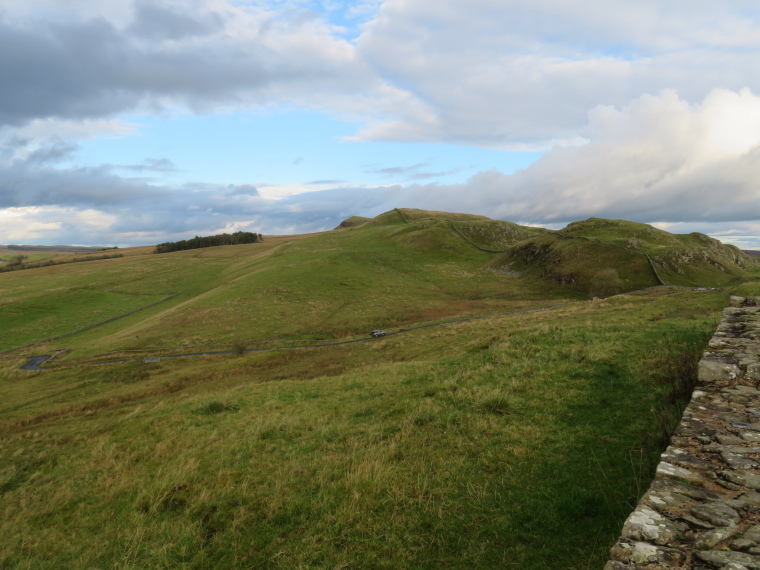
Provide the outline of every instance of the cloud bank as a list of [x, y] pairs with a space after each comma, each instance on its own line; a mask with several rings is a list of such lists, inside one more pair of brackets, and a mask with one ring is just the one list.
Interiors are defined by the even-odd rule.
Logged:
[[[179, 187], [159, 186], [114, 175], [109, 169], [59, 168], [50, 165], [49, 156], [65, 155], [66, 149], [40, 149], [0, 171], [0, 208], [37, 208], [34, 218], [47, 225], [57, 214], [41, 214], [62, 207], [93, 210], [113, 219], [107, 230], [121, 243], [144, 243], [148, 236], [220, 231], [233, 227], [251, 227], [262, 233], [327, 230], [349, 215], [375, 215], [398, 206], [476, 213], [523, 223], [558, 225], [592, 216], [618, 218], [667, 224], [672, 228], [689, 223], [713, 224], [714, 234], [742, 227], [753, 233], [760, 209], [760, 98], [748, 91], [714, 90], [700, 104], [690, 105], [670, 89], [658, 95], [644, 95], [623, 108], [599, 106], [591, 110], [583, 132], [588, 141], [580, 146], [554, 148], [527, 168], [509, 176], [494, 170], [476, 175], [464, 183], [453, 185], [418, 184], [405, 186], [346, 188], [300, 194], [279, 200], [265, 200], [253, 186], [191, 185]], [[146, 167], [165, 166], [159, 160]]]
[[[139, 244], [235, 229], [251, 229], [267, 234], [328, 229], [352, 214], [371, 215], [399, 206], [478, 213], [519, 222], [557, 225], [591, 216], [623, 218], [728, 235], [760, 234], [758, 189], [760, 149], [760, 19], [753, 1], [657, 0], [569, 3], [564, 0], [475, 0], [465, 5], [455, 0], [391, 0], [356, 3], [339, 16], [356, 24], [350, 29], [335, 19], [335, 8], [314, 8], [333, 3], [282, 1], [72, 0], [63, 7], [57, 0], [0, 1], [0, 241]], [[162, 117], [178, 111], [201, 114], [288, 106], [313, 109], [362, 122], [352, 140], [449, 143], [501, 149], [547, 149], [539, 161], [512, 175], [487, 170], [455, 186], [422, 183], [442, 173], [429, 171], [424, 164], [377, 168], [376, 173], [407, 177], [405, 186], [345, 187], [269, 199], [252, 184], [166, 184], [159, 176], [176, 171], [172, 156], [149, 156], [129, 164], [79, 164], [77, 140], [132, 131], [124, 114], [138, 112]]]

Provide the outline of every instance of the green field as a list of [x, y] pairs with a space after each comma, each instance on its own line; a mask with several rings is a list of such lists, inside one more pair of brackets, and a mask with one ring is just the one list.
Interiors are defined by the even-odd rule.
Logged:
[[[403, 209], [321, 235], [268, 238], [262, 243], [153, 255], [147, 249], [125, 250], [122, 258], [0, 274], [1, 309], [21, 320], [1, 325], [3, 343], [12, 347], [52, 337], [44, 319], [56, 317], [58, 329], [89, 324], [178, 293], [163, 303], [60, 340], [0, 355], [0, 509], [0, 565], [4, 568], [601, 568], [621, 525], [649, 483], [660, 452], [690, 393], [696, 363], [731, 293], [758, 294], [757, 268], [748, 264], [720, 290], [695, 291], [690, 288], [647, 288], [589, 303], [587, 290], [553, 281], [526, 264], [522, 278], [491, 270], [500, 255], [482, 250], [518, 247], [542, 235], [500, 222]], [[41, 373], [17, 370], [27, 356], [67, 350]], [[144, 356], [212, 350], [233, 350], [230, 354], [141, 362]], [[334, 341], [362, 339], [375, 327], [397, 334], [367, 342], [319, 348]], [[593, 271], [615, 266], [630, 253], [620, 250], [623, 257], [600, 256]], [[302, 343], [314, 348], [245, 352], [250, 349]], [[138, 359], [130, 363], [92, 364], [121, 356]]]

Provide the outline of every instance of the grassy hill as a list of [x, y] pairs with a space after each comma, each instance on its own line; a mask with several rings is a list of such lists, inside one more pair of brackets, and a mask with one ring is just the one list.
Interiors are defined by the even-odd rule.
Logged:
[[588, 220], [572, 223], [562, 230], [555, 232], [548, 232], [532, 239], [524, 240], [508, 248], [491, 262], [491, 267], [506, 274], [518, 276], [533, 283], [586, 295], [600, 288], [598, 274], [606, 270], [616, 272], [618, 281], [614, 288], [616, 292], [629, 291], [662, 284], [697, 287], [721, 287], [746, 281], [757, 266], [755, 260], [734, 246], [722, 244], [713, 238], [697, 233], [685, 235], [671, 234], [642, 223], [592, 218]]
[[[587, 274], [612, 265], [631, 290], [648, 284], [646, 257], [634, 248], [620, 246], [621, 235], [562, 237], [553, 232], [469, 216], [401, 209], [338, 230], [314, 235], [265, 237], [265, 242], [154, 255], [149, 247], [122, 250], [125, 257], [0, 274], [0, 344], [0, 406], [1, 566], [11, 568], [111, 567], [256, 568], [598, 568], [650, 477], [662, 445], [688, 395], [695, 361], [713, 330], [731, 290], [650, 289], [593, 303], [577, 300], [584, 283], [559, 284], [555, 276], [582, 266]], [[757, 269], [748, 264], [734, 275], [740, 294], [758, 294]], [[17, 370], [28, 355], [60, 354], [42, 373]], [[386, 338], [338, 345], [334, 342], [365, 340], [375, 327], [391, 333]], [[89, 325], [93, 328], [26, 348], [16, 348]], [[227, 354], [178, 358], [166, 356], [221, 349]], [[549, 259], [562, 260], [543, 275]]]

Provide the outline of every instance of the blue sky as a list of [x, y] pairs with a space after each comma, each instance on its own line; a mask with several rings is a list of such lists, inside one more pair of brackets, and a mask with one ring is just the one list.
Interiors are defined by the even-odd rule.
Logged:
[[[322, 113], [291, 108], [264, 113], [238, 112], [207, 116], [183, 114], [170, 118], [156, 118], [148, 116], [130, 116], [124, 118], [135, 130], [133, 135], [85, 141], [71, 161], [87, 164], [140, 165], [147, 160], [167, 160], [167, 172], [152, 172], [152, 177], [165, 183], [253, 184], [263, 192], [270, 186], [309, 190], [309, 186], [320, 187], [400, 184], [425, 181], [446, 184], [462, 182], [478, 172], [494, 168], [508, 174], [527, 166], [541, 155], [540, 151], [510, 152], [451, 144], [360, 141], [346, 140], [357, 132], [358, 124], [334, 120]], [[126, 167], [122, 172], [127, 173], [135, 169]]]
[[760, 12], [749, 0], [627, 0], [572, 3], [561, 0], [366, 0], [109, 0], [0, 0], [0, 243], [66, 243], [128, 246], [242, 229], [272, 234], [328, 230], [349, 215], [373, 216], [398, 206], [480, 214], [521, 223], [557, 227], [592, 216], [636, 220], [681, 233], [700, 231], [744, 247], [760, 249], [760, 31]]

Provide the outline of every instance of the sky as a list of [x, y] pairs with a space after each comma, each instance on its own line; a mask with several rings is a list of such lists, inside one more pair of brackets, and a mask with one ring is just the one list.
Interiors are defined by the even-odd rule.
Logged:
[[0, 0], [0, 244], [143, 245], [240, 230], [272, 235], [323, 231], [354, 215], [370, 217], [398, 207], [469, 213], [554, 229], [591, 216], [646, 222], [675, 233], [701, 232], [746, 249], [760, 249], [760, 8], [755, 0], [468, 0], [47, 0]]

